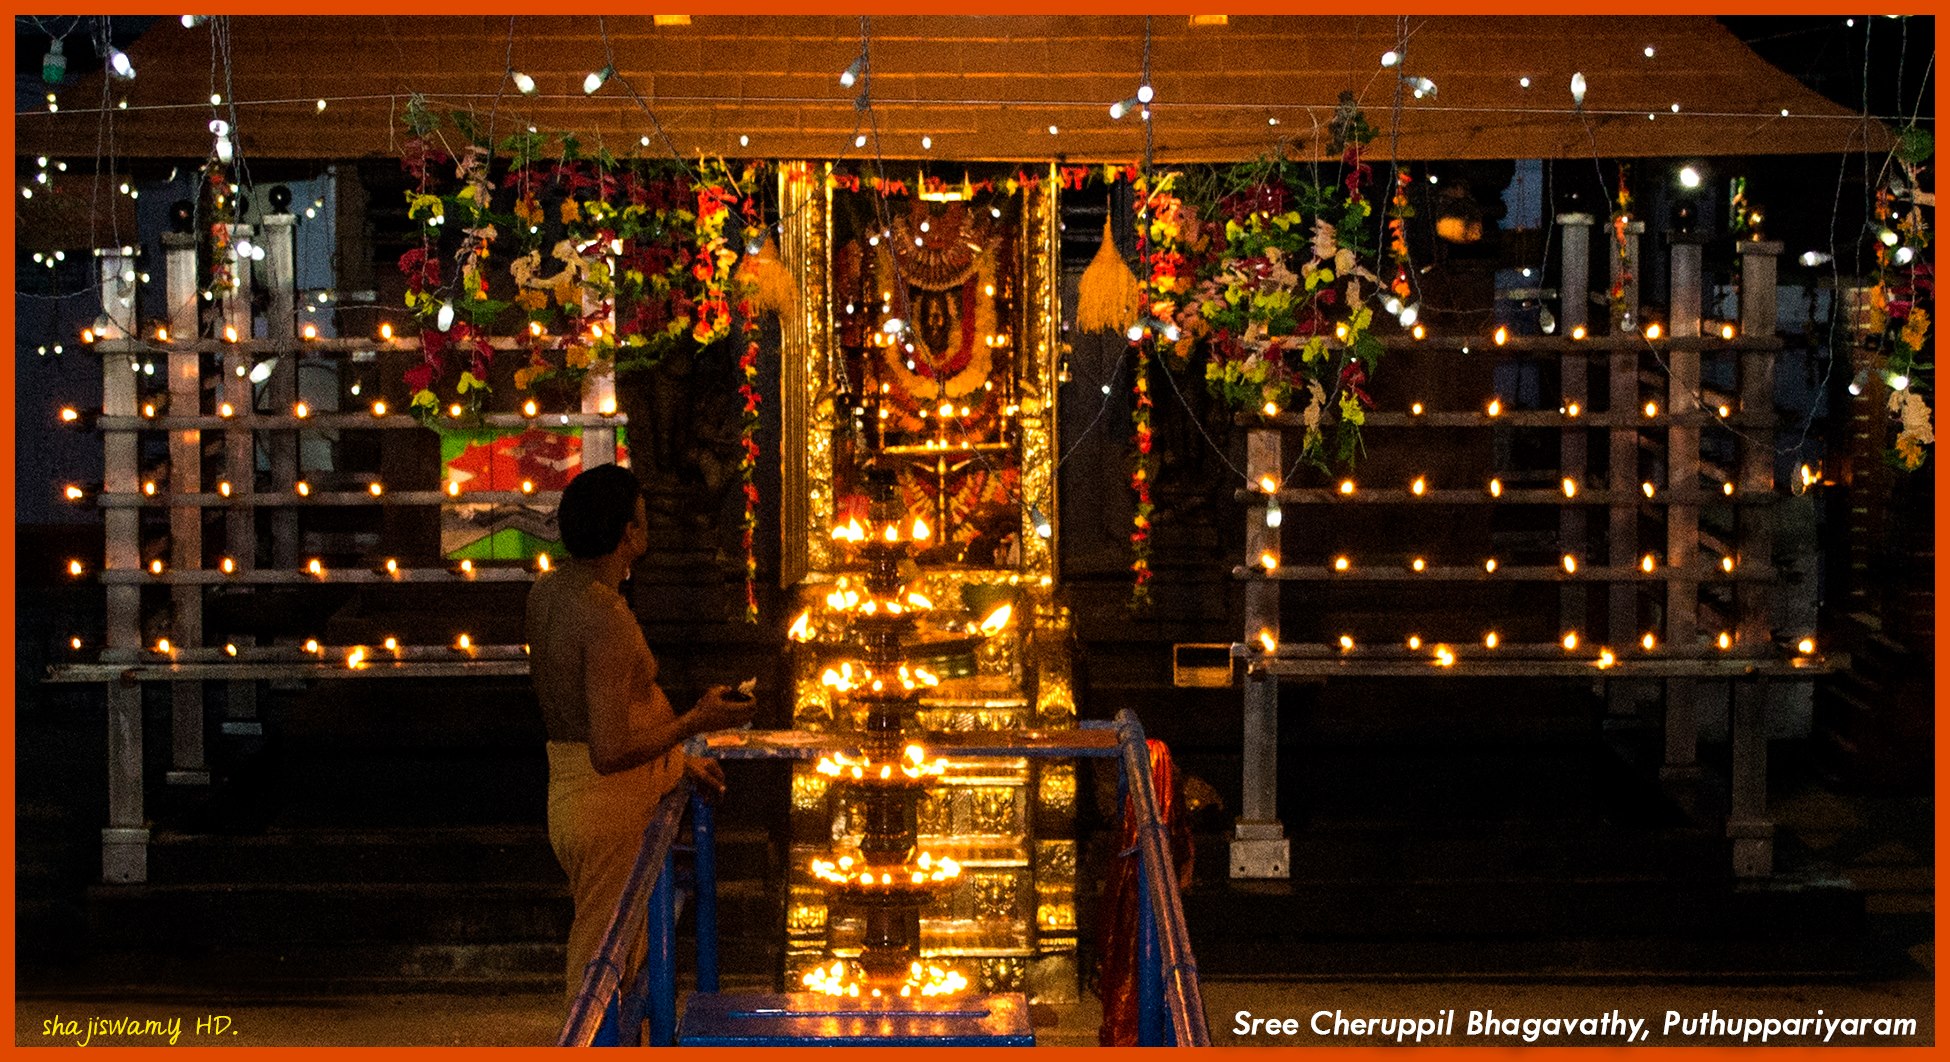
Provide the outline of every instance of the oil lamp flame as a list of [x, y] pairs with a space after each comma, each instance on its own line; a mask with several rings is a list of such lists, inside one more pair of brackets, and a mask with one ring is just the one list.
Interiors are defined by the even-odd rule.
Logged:
[[811, 623], [811, 613], [809, 609], [800, 614], [794, 621], [788, 631], [788, 635], [792, 640], [800, 642], [809, 642], [814, 638], [815, 632]]
[[1003, 630], [1008, 624], [1012, 616], [1012, 606], [1006, 603], [999, 606], [980, 622], [979, 629], [985, 636], [992, 636]]

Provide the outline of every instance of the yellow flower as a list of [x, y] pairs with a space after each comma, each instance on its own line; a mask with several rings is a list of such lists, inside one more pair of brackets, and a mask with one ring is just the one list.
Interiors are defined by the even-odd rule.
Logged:
[[1913, 350], [1921, 350], [1929, 329], [1929, 315], [1923, 307], [1915, 307], [1910, 311], [1901, 333], [1900, 341]]
[[570, 368], [579, 369], [588, 367], [592, 360], [592, 352], [587, 346], [573, 345], [565, 349], [565, 364]]
[[516, 293], [515, 302], [529, 311], [538, 311], [546, 308], [548, 301], [548, 295], [544, 290], [525, 288]]
[[560, 206], [560, 219], [563, 224], [571, 224], [581, 220], [581, 211], [576, 201], [572, 199], [565, 199]]

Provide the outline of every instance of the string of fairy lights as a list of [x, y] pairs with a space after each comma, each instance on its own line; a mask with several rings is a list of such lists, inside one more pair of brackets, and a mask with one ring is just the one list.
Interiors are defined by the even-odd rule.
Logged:
[[[172, 493], [152, 479], [144, 480], [139, 497], [107, 495], [77, 483], [62, 489], [67, 501], [105, 505], [138, 504], [214, 506], [300, 504], [468, 504], [511, 501], [551, 502], [553, 497], [525, 483], [516, 491], [467, 491], [457, 479], [438, 491], [390, 491], [375, 477], [360, 491], [312, 491], [308, 481], [300, 479], [288, 498], [257, 499], [220, 482], [218, 492]], [[1444, 504], [1502, 502], [1506, 504], [1562, 504], [1578, 501], [1598, 505], [1612, 500], [1608, 491], [1584, 489], [1573, 476], [1563, 479], [1560, 497], [1544, 497], [1555, 492], [1505, 488], [1499, 478], [1491, 478], [1486, 487], [1462, 489], [1433, 486], [1427, 476], [1418, 476], [1400, 491], [1359, 488], [1351, 477], [1331, 491], [1287, 490], [1281, 483], [1248, 483], [1245, 491], [1263, 502], [1267, 526], [1279, 527], [1281, 503], [1335, 500], [1387, 501], [1421, 499]], [[344, 581], [531, 578], [534, 571], [547, 570], [547, 554], [540, 554], [528, 568], [474, 570], [471, 562], [449, 567], [402, 568], [394, 560], [377, 570], [327, 568], [319, 558], [311, 558], [297, 573], [255, 569], [240, 571], [234, 558], [220, 558], [218, 569], [208, 572], [176, 572], [159, 559], [151, 559], [145, 572], [100, 572], [96, 577], [109, 581], [126, 578], [153, 581], [197, 581], [207, 579]], [[390, 412], [382, 399], [373, 401], [367, 414], [315, 414], [302, 400], [294, 403], [288, 414], [238, 410], [220, 402], [213, 417], [169, 414], [166, 397], [143, 401], [140, 428], [162, 430], [206, 428], [239, 424], [272, 429], [306, 423], [319, 426], [414, 426], [419, 420]], [[265, 107], [309, 106], [323, 116], [333, 104], [399, 99], [398, 94], [374, 93], [295, 99], [238, 99], [232, 90], [228, 19], [220, 16], [181, 16], [185, 27], [210, 26], [212, 38], [211, 108], [230, 117], [211, 120], [216, 156], [224, 157], [226, 144], [235, 153], [233, 134], [241, 115]], [[1582, 565], [1576, 554], [1564, 553], [1558, 567], [1503, 565], [1488, 557], [1479, 569], [1436, 565], [1420, 555], [1393, 567], [1390, 578], [1407, 574], [1442, 578], [1499, 576], [1512, 580], [1580, 577], [1596, 581], [1654, 576], [1671, 571], [1654, 552], [1645, 554], [1640, 565], [1621, 570], [1602, 565]], [[1546, 106], [1451, 107], [1438, 102], [1440, 87], [1432, 79], [1411, 72], [1407, 60], [1414, 31], [1405, 18], [1398, 23], [1395, 47], [1380, 56], [1379, 74], [1393, 91], [1394, 135], [1399, 138], [1401, 110], [1410, 98], [1427, 111], [1509, 117], [1562, 114], [1562, 108]], [[161, 325], [142, 338], [122, 336], [105, 314], [98, 327], [83, 331], [83, 344], [100, 343], [105, 355], [128, 353], [132, 370], [154, 376], [154, 356], [188, 349], [211, 350], [214, 341], [173, 339]], [[860, 86], [855, 105], [860, 117], [847, 144], [856, 151], [872, 146], [872, 157], [884, 176], [884, 159], [875, 109], [883, 104], [871, 95], [871, 42], [867, 20], [862, 18], [860, 50], [837, 80], [844, 89]], [[104, 97], [99, 110], [103, 128], [97, 159], [113, 159], [113, 116], [118, 112], [193, 109], [203, 104], [131, 104], [127, 98], [111, 99], [115, 87], [135, 80], [137, 70], [127, 54], [109, 44], [105, 28], [101, 36], [105, 70]], [[1719, 427], [1741, 438], [1742, 416], [1735, 402], [1704, 387], [1692, 394], [1692, 411], [1663, 410], [1656, 399], [1645, 402], [1639, 423], [1648, 428], [1691, 423]], [[623, 86], [634, 105], [645, 115], [670, 157], [682, 166], [686, 162], [648, 102], [618, 70], [606, 27], [598, 20], [605, 62], [582, 78], [581, 95], [591, 97], [613, 82]], [[514, 65], [514, 24], [511, 18], [504, 79], [493, 94], [445, 94], [440, 100], [465, 104], [492, 98], [496, 114], [509, 86], [524, 100], [575, 99], [573, 94], [547, 94], [534, 77]], [[1422, 402], [1413, 402], [1401, 422], [1459, 425], [1458, 415], [1475, 423], [1544, 426], [1526, 423], [1537, 411], [1506, 409], [1502, 396], [1489, 398], [1480, 413], [1446, 413], [1427, 410]], [[1109, 118], [1115, 123], [1131, 113], [1141, 115], [1147, 178], [1150, 166], [1151, 113], [1158, 100], [1151, 84], [1148, 23], [1141, 83], [1131, 96], [1109, 105]], [[1432, 340], [1427, 326], [1418, 319], [1421, 310], [1418, 271], [1408, 271], [1418, 289], [1406, 302], [1377, 290], [1372, 297], [1378, 309], [1393, 315], [1407, 337], [1418, 343]], [[974, 107], [1006, 104], [1019, 107], [1082, 107], [1074, 100], [943, 99], [900, 99], [893, 107]], [[1222, 112], [1247, 108], [1309, 113], [1334, 111], [1334, 106], [1291, 103], [1278, 107], [1213, 100], [1173, 102], [1187, 112]], [[1715, 577], [1766, 577], [1766, 565], [1742, 566], [1738, 557], [1728, 552], [1717, 563], [1686, 572], [1686, 578], [1708, 581]], [[1666, 114], [1716, 118], [1741, 117], [1770, 120], [1814, 119], [1818, 116], [1792, 114], [1788, 108], [1766, 113], [1684, 108], [1675, 100]], [[1663, 352], [1674, 347], [1664, 336], [1662, 323], [1626, 321], [1625, 335], [1635, 337], [1664, 367]], [[1711, 497], [1683, 485], [1658, 485], [1648, 480], [1639, 486], [1646, 501], [1697, 504]], [[1574, 110], [1589, 130], [1591, 120], [1640, 113], [1584, 107], [1589, 82], [1580, 72], [1572, 77], [1569, 88]], [[41, 154], [33, 180], [20, 189], [24, 199], [46, 190], [68, 169], [67, 161]], [[1589, 414], [1575, 401], [1567, 401], [1557, 410], [1563, 426], [1611, 426], [1624, 413]], [[558, 418], [563, 425], [588, 421], [590, 414], [543, 414], [531, 398], [518, 415], [497, 415], [509, 425]], [[1243, 482], [1248, 478], [1204, 429], [1190, 403], [1171, 378], [1172, 390], [1207, 444]], [[1277, 553], [1268, 553], [1256, 569], [1241, 569], [1242, 577], [1311, 578], [1281, 565]], [[1102, 419], [1114, 399], [1114, 387], [1106, 383], [1103, 404], [1089, 426], [1056, 458], [1059, 470]], [[114, 420], [65, 406], [58, 415], [64, 424], [85, 428], [110, 427]], [[1872, 235], [1894, 249], [1899, 262], [1916, 259], [1919, 252], [1895, 231], [1887, 229]], [[1724, 350], [1743, 349], [1734, 324], [1706, 321], [1708, 338], [1717, 336]], [[1340, 577], [1371, 570], [1366, 561], [1358, 567], [1349, 556], [1336, 556], [1326, 575]], [[1804, 461], [1789, 486], [1796, 494], [1819, 482], [1819, 474]], [[414, 342], [394, 336], [391, 322], [381, 321], [373, 333], [379, 345], [404, 347]], [[1514, 341], [1522, 348], [1527, 337], [1512, 336], [1508, 325], [1499, 325], [1488, 337], [1492, 349], [1504, 347]], [[670, 104], [725, 102], [721, 97], [660, 93], [657, 100]], [[822, 97], [745, 97], [744, 103], [826, 103]], [[66, 260], [65, 251], [35, 252], [33, 261], [52, 270]], [[1037, 534], [1048, 537], [1048, 516], [1033, 501], [1028, 505]], [[1811, 251], [1801, 257], [1803, 265], [1840, 264], [1832, 252]], [[1437, 336], [1431, 345], [1453, 347], [1470, 354], [1473, 340]], [[895, 316], [886, 322], [888, 334], [897, 342], [907, 336], [907, 323]], [[226, 344], [248, 351], [255, 345], [229, 328], [223, 338]], [[1563, 338], [1573, 344], [1600, 339], [1578, 325]], [[249, 183], [241, 157], [236, 157], [237, 180], [229, 187], [233, 195]], [[1147, 319], [1138, 325], [1142, 336], [1176, 326]], [[262, 249], [239, 245], [234, 251], [244, 258], [261, 261]], [[308, 323], [299, 330], [301, 341], [319, 342], [317, 327]], [[77, 577], [89, 574], [89, 566], [78, 558], [70, 561], [69, 573]], [[1517, 92], [1528, 93], [1538, 86], [1529, 75], [1516, 78]], [[1722, 498], [1733, 498], [1736, 488], [1730, 473], [1721, 480]], [[889, 234], [884, 197], [875, 197], [884, 235]], [[1722, 632], [1716, 640], [1721, 651], [1731, 649], [1732, 632]], [[1286, 414], [1271, 402], [1262, 412], [1270, 421]], [[116, 191], [135, 200], [140, 191], [124, 181]], [[343, 341], [371, 347], [365, 339], [323, 340], [319, 350]], [[1909, 384], [1907, 377], [1883, 381], [1896, 391]], [[924, 135], [919, 144], [925, 152], [935, 149], [933, 137]], [[1649, 652], [1658, 639], [1648, 631], [1641, 642]], [[616, 415], [612, 397], [597, 419]], [[64, 353], [64, 344], [41, 347], [41, 353]], [[1565, 650], [1576, 648], [1576, 632], [1567, 632]], [[158, 651], [180, 654], [186, 650], [173, 649], [161, 638]], [[148, 274], [135, 270], [124, 279], [148, 281]], [[1338, 648], [1352, 652], [1351, 636], [1343, 635]], [[49, 92], [48, 111], [59, 111], [59, 100]], [[748, 133], [737, 138], [741, 147], [750, 148], [753, 139]], [[49, 64], [60, 51], [60, 37], [55, 37]], [[1062, 126], [1050, 124], [1048, 135], [1060, 138]], [[1647, 44], [1643, 58], [1653, 60], [1657, 49]], [[1421, 636], [1414, 634], [1404, 643], [1414, 650]], [[1488, 648], [1497, 648], [1497, 634], [1487, 634]], [[1812, 652], [1812, 640], [1799, 642], [1804, 654]], [[446, 411], [458, 422], [462, 413], [458, 406]], [[323, 203], [316, 202], [304, 212], [312, 217]], [[1864, 383], [1860, 377], [1849, 388], [1858, 394]], [[650, 135], [639, 139], [640, 147], [652, 147]], [[237, 658], [236, 646], [225, 646], [228, 657]], [[1858, 120], [1891, 119], [1866, 113]], [[1269, 126], [1279, 126], [1279, 114], [1268, 117]], [[1592, 142], [1594, 162], [1599, 162], [1595, 135]], [[124, 261], [133, 261], [130, 248], [124, 248]], [[1606, 183], [1601, 167], [1598, 176], [1601, 189]], [[1656, 112], [1646, 112], [1648, 120], [1661, 116]], [[70, 109], [70, 113], [88, 113], [86, 109]], [[111, 430], [130, 430], [116, 423]]]

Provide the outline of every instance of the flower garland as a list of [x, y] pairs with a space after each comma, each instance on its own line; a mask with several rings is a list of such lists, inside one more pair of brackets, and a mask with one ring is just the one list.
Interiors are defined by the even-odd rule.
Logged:
[[[741, 446], [739, 467], [743, 501], [741, 532], [745, 580], [745, 619], [755, 624], [759, 617], [757, 594], [757, 566], [754, 546], [759, 495], [754, 478], [759, 455], [756, 437], [760, 422], [759, 411], [761, 396], [757, 386], [760, 346], [753, 298], [748, 290], [740, 299], [738, 308], [745, 344], [739, 359], [741, 410]], [[762, 218], [755, 197], [746, 196], [741, 207], [748, 233], [762, 231]]]
[[1622, 163], [1619, 168], [1619, 181], [1616, 206], [1608, 221], [1618, 261], [1608, 293], [1611, 323], [1614, 329], [1630, 329], [1635, 325], [1626, 302], [1626, 288], [1635, 279], [1631, 269], [1629, 227], [1632, 220], [1631, 209], [1632, 198], [1627, 187], [1627, 172]]
[[1234, 189], [1213, 206], [1213, 220], [1224, 219], [1222, 234], [1214, 234], [1191, 299], [1199, 321], [1196, 334], [1208, 343], [1207, 386], [1213, 395], [1236, 410], [1254, 410], [1270, 417], [1298, 405], [1305, 430], [1301, 456], [1317, 466], [1326, 467], [1324, 432], [1330, 412], [1336, 435], [1335, 459], [1346, 465], [1356, 458], [1369, 397], [1364, 389], [1385, 348], [1370, 331], [1374, 311], [1367, 304], [1362, 284], [1380, 285], [1366, 263], [1373, 254], [1364, 242], [1371, 207], [1361, 190], [1373, 173], [1361, 152], [1372, 131], [1354, 110], [1336, 124], [1336, 141], [1344, 146], [1339, 184], [1311, 184], [1291, 163], [1277, 159], [1238, 166], [1225, 177]]
[[1906, 472], [1922, 467], [1935, 440], [1928, 396], [1932, 366], [1921, 357], [1929, 340], [1934, 291], [1933, 268], [1925, 252], [1931, 244], [1929, 228], [1920, 203], [1914, 202], [1898, 217], [1897, 202], [1903, 188], [1917, 188], [1920, 167], [1933, 151], [1929, 136], [1909, 129], [1898, 142], [1897, 158], [1905, 173], [1901, 184], [1886, 184], [1876, 192], [1875, 211], [1882, 227], [1874, 246], [1877, 266], [1874, 285], [1870, 291], [1871, 331], [1879, 336], [1890, 386], [1888, 410], [1900, 427], [1887, 459]]
[[231, 295], [237, 289], [237, 278], [231, 266], [235, 256], [232, 247], [231, 226], [236, 218], [226, 170], [222, 162], [213, 154], [205, 166], [206, 182], [211, 195], [212, 208], [209, 215], [210, 277], [202, 292], [205, 301]]
[[[1183, 217], [1183, 203], [1172, 191], [1179, 174], [1170, 173], [1159, 176], [1146, 175], [1134, 177], [1137, 251], [1148, 269], [1141, 281], [1146, 320], [1133, 344], [1136, 356], [1133, 389], [1133, 443], [1135, 450], [1131, 480], [1135, 501], [1132, 533], [1133, 606], [1142, 607], [1152, 603], [1148, 584], [1153, 575], [1151, 534], [1155, 509], [1152, 492], [1155, 467], [1151, 421], [1153, 403], [1149, 393], [1150, 343], [1161, 343], [1167, 352], [1177, 352], [1181, 343], [1189, 345], [1189, 338], [1153, 327], [1151, 321], [1174, 322], [1179, 312], [1178, 299], [1191, 287], [1185, 259], [1177, 244]], [[1072, 167], [1062, 171], [1068, 179]]]

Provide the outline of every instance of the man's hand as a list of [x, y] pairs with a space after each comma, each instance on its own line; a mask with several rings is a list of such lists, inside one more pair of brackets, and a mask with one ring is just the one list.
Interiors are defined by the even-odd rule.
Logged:
[[738, 727], [750, 722], [755, 705], [753, 700], [727, 700], [732, 691], [730, 686], [718, 685], [710, 688], [686, 715], [687, 719], [695, 718], [698, 734]]
[[709, 757], [695, 756], [687, 756], [685, 762], [685, 775], [693, 784], [697, 792], [708, 801], [714, 801], [723, 795], [726, 787], [726, 779], [722, 768], [718, 761]]

